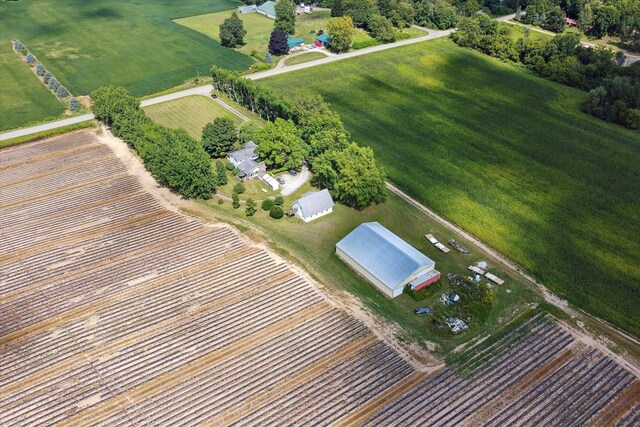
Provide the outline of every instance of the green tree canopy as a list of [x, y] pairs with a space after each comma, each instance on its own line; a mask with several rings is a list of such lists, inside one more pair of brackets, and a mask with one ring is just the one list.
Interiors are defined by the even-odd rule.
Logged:
[[131, 96], [125, 88], [121, 87], [101, 87], [91, 93], [93, 104], [92, 110], [97, 119], [111, 125], [117, 116], [122, 115], [126, 109], [139, 109], [139, 102], [136, 97]]
[[288, 42], [288, 37], [286, 32], [280, 29], [274, 29], [271, 34], [269, 43], [268, 48], [270, 53], [276, 55], [280, 55], [285, 54], [289, 51]]
[[234, 11], [229, 19], [228, 17], [220, 26], [220, 39], [221, 45], [232, 48], [244, 44], [244, 37], [247, 33], [243, 26], [243, 22]]
[[394, 27], [389, 19], [381, 15], [374, 15], [369, 21], [368, 27], [373, 37], [380, 41], [385, 42], [392, 42], [396, 40], [396, 32]]
[[204, 126], [202, 133], [202, 143], [204, 148], [211, 157], [221, 157], [231, 150], [238, 138], [238, 134], [236, 128], [234, 120], [229, 116], [217, 117], [213, 122], [211, 122]]
[[238, 134], [239, 139], [242, 143], [246, 143], [250, 141], [255, 141], [253, 142], [259, 143], [259, 133], [261, 128], [255, 122], [251, 121], [246, 121], [248, 122], [243, 123], [240, 128]]
[[274, 25], [274, 29], [279, 29], [289, 34], [295, 34], [295, 20], [296, 6], [293, 0], [278, 0], [275, 6], [276, 18]]
[[329, 48], [333, 51], [339, 53], [346, 52], [351, 48], [355, 31], [352, 18], [349, 16], [330, 18], [327, 23], [327, 31], [331, 38]]
[[368, 27], [369, 22], [372, 17], [379, 14], [375, 0], [343, 0], [344, 14], [351, 17], [355, 26], [362, 28]]
[[264, 160], [266, 165], [275, 168], [284, 168], [291, 169], [300, 167], [304, 161], [306, 154], [306, 148], [293, 121], [278, 118], [273, 122], [269, 122], [260, 132], [259, 138], [260, 142], [256, 150], [259, 156]]

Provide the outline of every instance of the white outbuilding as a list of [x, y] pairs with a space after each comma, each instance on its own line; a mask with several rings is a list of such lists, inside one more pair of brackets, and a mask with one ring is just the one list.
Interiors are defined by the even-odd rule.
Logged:
[[435, 262], [427, 257], [377, 222], [369, 222], [360, 225], [336, 244], [336, 253], [340, 258], [374, 285], [386, 296], [392, 298], [401, 295], [406, 285], [411, 284], [412, 288], [419, 289], [439, 280], [440, 274], [435, 268]]
[[328, 190], [324, 189], [316, 192], [307, 192], [299, 199], [293, 203], [293, 210], [297, 216], [299, 216], [303, 221], [308, 222], [328, 214], [332, 212], [334, 203]]

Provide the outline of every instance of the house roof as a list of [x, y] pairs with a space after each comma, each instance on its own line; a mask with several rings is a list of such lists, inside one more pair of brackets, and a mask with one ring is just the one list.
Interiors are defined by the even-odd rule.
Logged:
[[325, 44], [329, 43], [330, 39], [330, 36], [326, 34], [322, 34], [317, 36], [316, 40], [321, 42]]
[[333, 207], [334, 203], [328, 190], [324, 189], [317, 192], [308, 192], [295, 202], [300, 208], [304, 217], [309, 217]]
[[435, 262], [430, 259], [377, 222], [362, 223], [335, 246], [342, 250], [360, 265], [389, 288], [395, 289], [420, 268], [427, 266], [434, 266]]
[[239, 165], [235, 166], [243, 173], [246, 175], [248, 175], [256, 169], [259, 168], [259, 164], [255, 161], [251, 159], [247, 159], [237, 164]]
[[236, 163], [240, 163], [248, 159], [252, 159], [256, 158], [255, 149], [258, 146], [252, 141], [248, 141], [245, 147], [232, 151], [228, 153], [228, 157], [233, 157]]
[[304, 38], [301, 37], [295, 38], [288, 37], [287, 39], [288, 47], [291, 48], [292, 48], [302, 43], [304, 43]]
[[273, 1], [269, 0], [264, 3], [258, 7], [258, 10], [265, 12], [267, 14], [275, 17], [276, 15], [275, 7], [276, 3]]

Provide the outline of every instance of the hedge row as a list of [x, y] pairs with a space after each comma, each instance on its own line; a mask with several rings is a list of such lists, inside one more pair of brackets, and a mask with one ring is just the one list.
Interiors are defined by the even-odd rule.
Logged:
[[201, 143], [192, 138], [182, 129], [172, 129], [153, 123], [139, 107], [139, 100], [132, 96], [123, 88], [104, 87], [92, 92], [93, 110], [96, 118], [111, 126], [112, 133], [125, 140], [139, 155], [146, 167], [158, 182], [170, 188], [182, 196], [189, 198], [210, 198], [217, 185], [216, 179], [211, 167], [210, 160]]

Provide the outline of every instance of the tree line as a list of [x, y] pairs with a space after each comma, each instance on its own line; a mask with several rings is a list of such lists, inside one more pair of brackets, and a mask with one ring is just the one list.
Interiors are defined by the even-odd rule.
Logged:
[[340, 118], [319, 95], [302, 95], [293, 100], [286, 100], [272, 91], [231, 71], [213, 66], [212, 71], [214, 89], [225, 93], [235, 101], [257, 114], [268, 122], [264, 128], [256, 132], [253, 136], [258, 146], [256, 151], [270, 169], [290, 169], [299, 168], [304, 162], [308, 163], [314, 172], [312, 183], [320, 188], [327, 188], [335, 200], [345, 205], [361, 209], [373, 203], [378, 203], [386, 200], [385, 174], [377, 164], [372, 149], [350, 141], [350, 136]]
[[515, 41], [509, 36], [510, 30], [487, 15], [478, 15], [462, 20], [456, 33], [452, 34], [452, 39], [460, 46], [473, 48], [491, 56], [522, 64], [528, 69], [545, 78], [570, 86], [589, 91], [589, 100], [582, 109], [597, 117], [634, 129], [640, 129], [640, 62], [630, 67], [619, 67], [614, 60], [614, 54], [610, 49], [585, 47], [580, 42], [580, 35], [572, 33], [558, 35], [548, 41], [529, 37], [529, 31], [525, 29], [524, 36]]
[[139, 107], [138, 99], [130, 95], [127, 90], [121, 87], [102, 87], [91, 93], [93, 103], [93, 112], [97, 119], [110, 126], [114, 135], [121, 138], [138, 153], [145, 166], [158, 182], [168, 187], [184, 197], [208, 199], [216, 188], [217, 180], [212, 170], [209, 157], [200, 142], [195, 140], [182, 129], [172, 129], [153, 123]]

